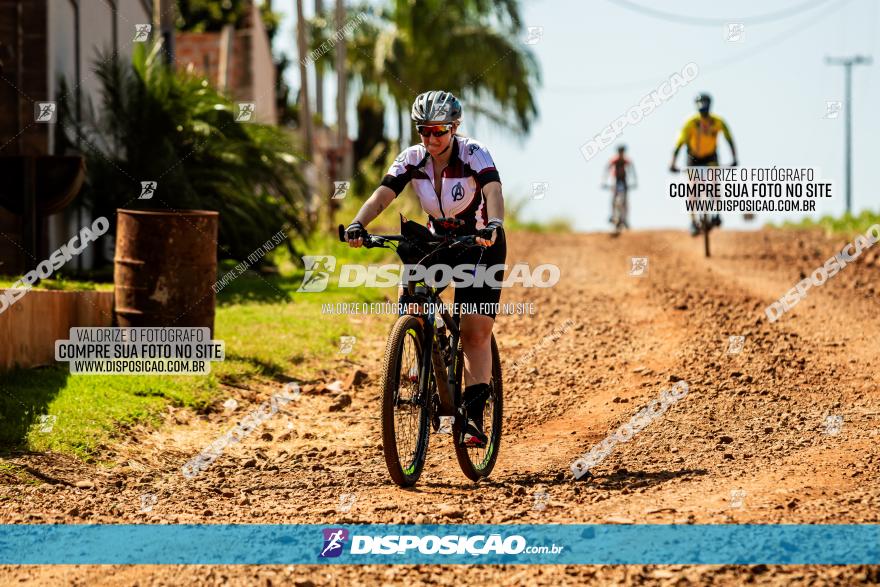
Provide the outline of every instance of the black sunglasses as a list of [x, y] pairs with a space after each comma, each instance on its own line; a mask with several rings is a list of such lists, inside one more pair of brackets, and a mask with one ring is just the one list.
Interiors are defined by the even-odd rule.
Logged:
[[420, 135], [424, 137], [432, 136], [436, 137], [440, 137], [450, 132], [452, 125], [418, 125], [417, 130]]

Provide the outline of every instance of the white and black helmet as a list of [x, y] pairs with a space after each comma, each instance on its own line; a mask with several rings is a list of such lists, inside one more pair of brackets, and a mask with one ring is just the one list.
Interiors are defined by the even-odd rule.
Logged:
[[461, 118], [462, 108], [460, 102], [452, 93], [441, 90], [434, 90], [420, 94], [415, 100], [412, 107], [411, 118], [417, 124], [432, 122], [451, 123], [457, 121]]

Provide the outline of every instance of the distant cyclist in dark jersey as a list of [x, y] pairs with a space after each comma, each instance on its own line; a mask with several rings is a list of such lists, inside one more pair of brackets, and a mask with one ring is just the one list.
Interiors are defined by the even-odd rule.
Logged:
[[[677, 156], [682, 146], [687, 144], [687, 163], [688, 167], [705, 166], [718, 166], [717, 139], [719, 132], [723, 134], [730, 147], [733, 158], [732, 166], [737, 166], [737, 158], [735, 145], [728, 127], [723, 119], [710, 113], [711, 103], [711, 95], [702, 92], [694, 100], [699, 112], [687, 120], [680, 133], [673, 153], [670, 165], [670, 170], [677, 173], [679, 169], [676, 165]], [[696, 215], [692, 213], [692, 235], [699, 235], [699, 227], [696, 221]], [[720, 216], [716, 216], [712, 219], [716, 225], [720, 225]]]
[[620, 144], [617, 149], [617, 156], [611, 159], [607, 169], [609, 177], [613, 181], [612, 202], [612, 217], [608, 220], [619, 229], [620, 224], [628, 229], [628, 188], [635, 188], [636, 180], [635, 169], [630, 160], [625, 157], [626, 146]]
[[[364, 204], [346, 231], [346, 239], [352, 247], [361, 247], [366, 226], [373, 221], [410, 183], [428, 217], [428, 228], [435, 233], [441, 229], [439, 219], [454, 218], [464, 222], [453, 234], [459, 235], [476, 235], [478, 243], [488, 247], [483, 251], [476, 247], [449, 257], [432, 258], [432, 263], [458, 264], [503, 265], [506, 258], [506, 240], [503, 228], [504, 206], [499, 173], [486, 146], [476, 140], [455, 134], [461, 121], [462, 107], [456, 96], [444, 91], [429, 91], [418, 96], [412, 107], [411, 116], [422, 139], [422, 143], [407, 148], [396, 158], [379, 186]], [[490, 393], [492, 361], [491, 338], [495, 316], [490, 307], [481, 314], [462, 314], [460, 327], [465, 364], [464, 372], [465, 386], [464, 399], [468, 404], [468, 423], [465, 436], [465, 442], [479, 446], [486, 443], [482, 419], [484, 404]], [[456, 288], [454, 302], [486, 307], [500, 302], [501, 289], [486, 285]]]

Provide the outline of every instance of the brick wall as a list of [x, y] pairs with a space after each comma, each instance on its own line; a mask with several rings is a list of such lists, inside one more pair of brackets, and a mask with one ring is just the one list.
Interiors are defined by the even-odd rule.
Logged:
[[[277, 123], [277, 112], [275, 102], [275, 69], [266, 32], [257, 15], [257, 8], [253, 7], [247, 23], [256, 22], [256, 26], [241, 29], [234, 31], [232, 42], [231, 67], [229, 74], [227, 93], [234, 101], [256, 102], [256, 119], [261, 122], [273, 124]], [[206, 76], [213, 87], [219, 87], [220, 71], [219, 72], [222, 33], [218, 32], [196, 33], [177, 33], [175, 38], [176, 48], [176, 58], [179, 68], [190, 68], [199, 74]]]
[[202, 75], [206, 76], [211, 84], [216, 87], [219, 83], [220, 33], [177, 33], [175, 39], [176, 62], [182, 67], [192, 66], [193, 70]]

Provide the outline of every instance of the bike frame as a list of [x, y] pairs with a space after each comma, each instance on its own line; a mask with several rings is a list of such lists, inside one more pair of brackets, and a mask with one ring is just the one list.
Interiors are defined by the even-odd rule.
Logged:
[[[436, 383], [440, 403], [437, 416], [457, 416], [458, 397], [460, 394], [460, 381], [458, 377], [458, 365], [462, 359], [458, 351], [458, 345], [460, 338], [460, 317], [457, 313], [454, 317], [444, 311], [439, 315], [449, 334], [449, 344], [451, 352], [451, 360], [447, 363], [441, 355], [435, 322], [437, 315], [432, 312], [427, 314], [413, 313], [422, 320], [424, 325], [424, 335], [421, 366], [424, 371], [420, 375], [421, 387], [419, 391], [421, 398], [430, 403], [432, 384]], [[440, 303], [440, 298], [432, 289], [425, 299], [432, 306]]]
[[[406, 294], [406, 303], [426, 304], [431, 311], [425, 314], [418, 312], [406, 312], [422, 320], [424, 330], [424, 337], [422, 347], [419, 399], [426, 402], [429, 410], [434, 409], [431, 405], [431, 384], [436, 383], [440, 404], [437, 416], [457, 416], [459, 411], [458, 405], [461, 393], [461, 375], [463, 356], [458, 350], [460, 338], [460, 312], [453, 315], [443, 309], [439, 315], [449, 334], [451, 358], [447, 363], [440, 354], [435, 323], [437, 316], [433, 309], [440, 306], [440, 298], [437, 288], [430, 286], [423, 282], [412, 282], [408, 281], [403, 284]], [[455, 238], [449, 237], [438, 242], [438, 246], [420, 260], [419, 264], [446, 247], [475, 242], [473, 235]], [[400, 242], [408, 239], [397, 235], [368, 235], [364, 244], [369, 248], [375, 247], [388, 248], [384, 245], [389, 242]], [[339, 226], [340, 240], [344, 240], [344, 226]], [[424, 293], [416, 290], [420, 287], [424, 288]]]

